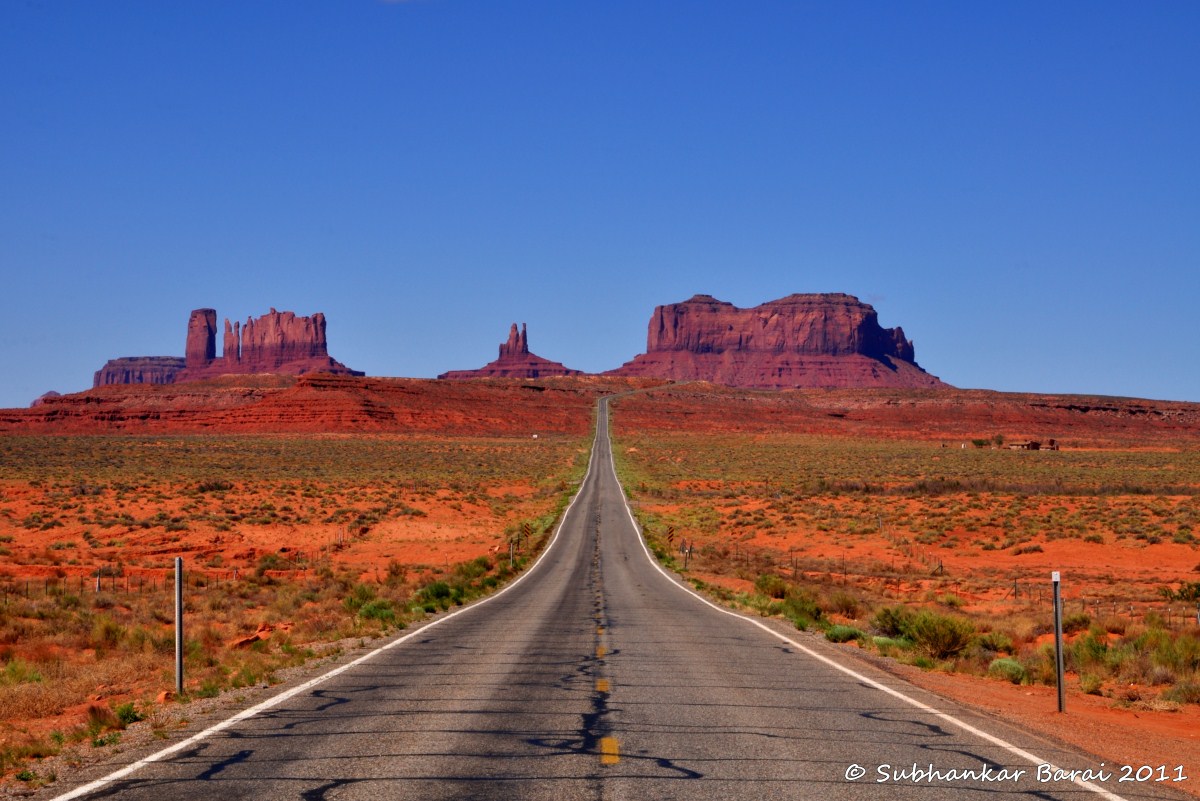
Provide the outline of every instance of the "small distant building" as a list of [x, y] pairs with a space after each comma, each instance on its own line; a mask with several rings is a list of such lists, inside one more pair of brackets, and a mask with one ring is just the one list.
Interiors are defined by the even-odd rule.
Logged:
[[1032, 441], [1014, 442], [1008, 443], [1007, 447], [1012, 450], [1021, 450], [1038, 451], [1043, 449], [1056, 451], [1060, 449], [1056, 439], [1051, 439], [1045, 444], [1039, 441]]

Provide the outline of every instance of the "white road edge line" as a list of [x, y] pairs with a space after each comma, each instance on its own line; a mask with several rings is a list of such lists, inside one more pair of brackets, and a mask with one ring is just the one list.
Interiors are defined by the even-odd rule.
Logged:
[[[757, 621], [713, 603], [685, 585], [674, 580], [649, 551], [616, 472], [611, 436], [609, 436], [609, 462], [614, 479], [621, 490], [622, 500], [630, 522], [648, 560], [672, 585], [719, 612], [755, 626], [813, 658], [861, 682], [955, 726], [1036, 765], [1049, 765], [1051, 771], [1063, 770], [1056, 765], [1006, 741], [885, 685], [831, 659]], [[1101, 786], [1078, 778], [1072, 778], [1073, 783], [1098, 794], [1110, 801], [1127, 801], [1122, 797]]]
[[501, 596], [523, 581], [537, 569], [555, 544], [567, 519], [586, 486], [596, 460], [596, 444], [599, 440], [597, 436], [593, 441], [587, 469], [578, 489], [563, 513], [552, 538], [533, 565], [515, 580], [494, 594], [433, 621], [366, 654], [244, 710], [160, 751], [151, 754], [101, 778], [54, 797], [49, 801], [66, 801], [87, 795], [130, 775], [140, 769], [174, 754], [244, 720], [275, 707], [292, 698], [415, 637], [461, 614], [474, 610]]

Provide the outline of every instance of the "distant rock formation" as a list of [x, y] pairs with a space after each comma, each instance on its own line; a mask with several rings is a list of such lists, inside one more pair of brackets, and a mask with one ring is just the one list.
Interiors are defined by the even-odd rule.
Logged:
[[499, 346], [499, 356], [496, 360], [479, 369], [452, 371], [438, 375], [439, 379], [451, 379], [456, 380], [489, 377], [520, 378], [530, 379], [557, 376], [582, 375], [581, 371], [570, 369], [560, 363], [551, 361], [531, 353], [529, 349], [526, 325], [522, 324], [520, 330], [513, 322], [507, 341]]
[[118, 384], [155, 384], [159, 385], [173, 383], [185, 366], [185, 358], [165, 356], [153, 357], [126, 357], [109, 360], [94, 376], [94, 387]]
[[521, 358], [530, 354], [528, 343], [526, 323], [522, 323], [520, 332], [515, 322], [511, 325], [508, 340], [499, 346], [499, 360], [511, 360]]
[[192, 310], [189, 320], [185, 350], [185, 357], [186, 367], [190, 369], [202, 369], [211, 363], [215, 357], [216, 310], [209, 308]]
[[234, 322], [231, 327], [230, 321], [226, 319], [224, 325], [223, 352], [223, 359], [226, 367], [235, 368], [241, 363], [241, 329], [240, 322]]
[[746, 310], [706, 295], [697, 295], [685, 302], [656, 307], [648, 328], [647, 351], [609, 374], [706, 381], [737, 387], [774, 389], [837, 387], [944, 387], [948, 386], [916, 365], [914, 348], [901, 328], [882, 329], [874, 309], [851, 295], [837, 294], [796, 294]]
[[225, 374], [250, 374], [269, 373], [295, 375], [314, 373], [361, 376], [362, 372], [352, 370], [329, 356], [327, 350], [325, 316], [319, 312], [309, 317], [298, 317], [292, 312], [279, 312], [275, 309], [259, 318], [248, 318], [244, 324], [225, 321], [222, 356], [216, 354], [217, 314], [213, 308], [193, 310], [189, 318], [184, 358], [170, 357], [127, 357], [110, 360], [94, 377], [94, 386], [117, 384], [166, 384], [210, 378]]
[[61, 393], [51, 390], [44, 393], [33, 401], [32, 401], [29, 408], [36, 408], [54, 400], [54, 399], [62, 397]]
[[216, 312], [210, 308], [192, 311], [186, 346], [187, 368], [177, 377], [178, 381], [194, 380], [232, 373], [241, 374], [274, 373], [296, 375], [319, 372], [343, 375], [362, 375], [328, 356], [325, 317], [320, 311], [309, 317], [298, 317], [291, 311], [280, 312], [272, 307], [269, 313], [257, 318], [250, 317], [242, 324], [232, 324], [225, 320], [222, 357], [215, 354]]

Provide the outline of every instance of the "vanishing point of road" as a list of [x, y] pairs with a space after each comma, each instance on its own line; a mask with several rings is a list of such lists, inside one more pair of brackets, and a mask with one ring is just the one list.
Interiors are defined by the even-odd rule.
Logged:
[[[1164, 782], [1119, 783], [1115, 767], [955, 707], [868, 666], [838, 667], [838, 649], [770, 622], [721, 611], [691, 593], [655, 565], [644, 547], [613, 469], [605, 403], [601, 401], [589, 472], [541, 561], [503, 592], [410, 633], [346, 670], [302, 687], [257, 713], [175, 746], [170, 754], [153, 756], [121, 775], [110, 774], [59, 797], [139, 799], [310, 799], [549, 799], [992, 799], [1019, 796], [1053, 799], [1179, 798]], [[1080, 783], [1048, 774], [1047, 764], [1066, 770], [1114, 771], [1109, 781]]]

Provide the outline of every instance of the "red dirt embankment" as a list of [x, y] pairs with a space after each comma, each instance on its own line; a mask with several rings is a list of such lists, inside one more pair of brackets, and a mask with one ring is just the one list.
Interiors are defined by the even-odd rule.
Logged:
[[1196, 441], [1200, 436], [1200, 404], [1127, 398], [997, 392], [984, 390], [930, 389], [817, 389], [782, 391], [741, 390], [699, 382], [658, 387], [620, 401], [623, 424], [635, 430], [766, 433], [782, 432], [893, 439], [942, 441], [953, 447], [970, 446], [970, 438], [989, 438], [1001, 432], [1011, 441], [1022, 437], [1047, 443], [1050, 438], [1073, 447], [1178, 447], [1180, 439]]
[[539, 432], [585, 435], [591, 430], [592, 408], [599, 395], [647, 385], [653, 382], [592, 377], [452, 382], [414, 379], [313, 375], [296, 377], [272, 375], [234, 375], [205, 381], [163, 385], [113, 385], [48, 399], [32, 409], [0, 409], [0, 433], [28, 434], [169, 433], [441, 433], [457, 435], [526, 435]]

